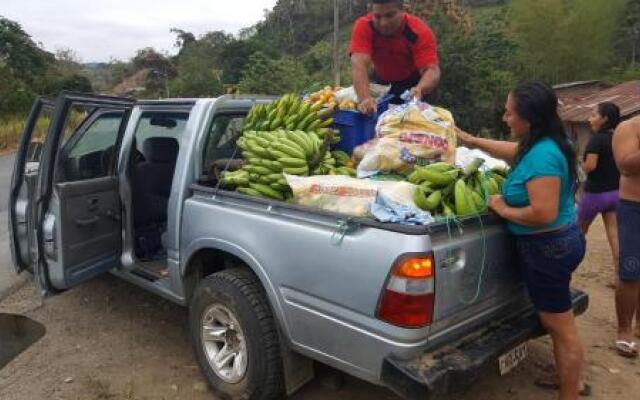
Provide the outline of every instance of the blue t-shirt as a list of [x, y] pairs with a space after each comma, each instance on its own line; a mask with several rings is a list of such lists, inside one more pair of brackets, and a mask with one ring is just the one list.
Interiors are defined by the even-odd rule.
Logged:
[[503, 187], [503, 195], [507, 204], [512, 207], [522, 208], [531, 205], [526, 185], [529, 181], [544, 177], [559, 177], [561, 181], [559, 207], [557, 219], [548, 225], [534, 226], [527, 226], [509, 222], [508, 226], [511, 232], [516, 235], [525, 235], [561, 227], [575, 223], [576, 219], [576, 214], [574, 194], [574, 185], [572, 181], [567, 160], [556, 142], [549, 138], [544, 138], [534, 145], [512, 170]]

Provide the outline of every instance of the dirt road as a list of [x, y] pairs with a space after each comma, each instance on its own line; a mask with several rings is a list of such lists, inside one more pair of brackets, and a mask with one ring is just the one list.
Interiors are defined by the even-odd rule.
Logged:
[[[121, 400], [142, 399], [184, 399], [203, 400], [212, 398], [196, 366], [188, 340], [185, 310], [112, 277], [105, 277], [53, 298], [41, 304], [32, 286], [27, 286], [0, 304], [0, 312], [23, 313], [46, 325], [47, 333], [41, 340], [0, 371], [0, 399], [5, 400], [82, 400], [105, 399]], [[611, 262], [602, 226], [597, 224], [589, 237], [589, 252], [576, 277], [575, 286], [587, 291], [592, 298], [588, 313], [578, 320], [588, 355], [587, 381], [594, 387], [594, 399], [640, 399], [640, 362], [622, 359], [610, 349], [616, 331], [612, 289], [606, 287], [611, 275]], [[556, 393], [535, 388], [532, 382], [552, 360], [548, 340], [540, 339], [531, 344], [529, 358], [505, 378], [491, 377], [478, 382], [470, 393], [460, 397], [452, 397], [447, 400], [553, 400]], [[338, 390], [330, 389], [318, 378], [295, 396], [295, 400], [347, 399], [360, 400], [391, 400], [397, 398], [385, 390], [354, 379], [347, 379], [346, 385]]]

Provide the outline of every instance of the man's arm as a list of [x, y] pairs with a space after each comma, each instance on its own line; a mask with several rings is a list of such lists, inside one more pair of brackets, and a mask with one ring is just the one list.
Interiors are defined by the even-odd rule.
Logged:
[[419, 99], [431, 93], [439, 84], [441, 77], [441, 71], [438, 65], [433, 65], [428, 67], [421, 70], [421, 78], [419, 82], [411, 91], [413, 96]]
[[635, 120], [627, 121], [621, 124], [616, 131], [613, 138], [613, 150], [616, 163], [622, 175], [629, 176], [640, 174], [640, 120], [636, 119]]
[[353, 85], [358, 98], [359, 103], [358, 108], [362, 113], [370, 115], [376, 112], [377, 110], [376, 100], [371, 97], [369, 85], [368, 69], [371, 63], [371, 58], [368, 54], [360, 53], [355, 53], [351, 55], [352, 69], [352, 75]]

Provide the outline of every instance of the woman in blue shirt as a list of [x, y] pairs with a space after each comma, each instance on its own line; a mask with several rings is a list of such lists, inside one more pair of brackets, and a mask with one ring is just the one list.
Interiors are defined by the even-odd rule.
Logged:
[[573, 145], [565, 131], [557, 111], [558, 101], [554, 92], [548, 85], [540, 83], [526, 83], [513, 89], [507, 99], [503, 120], [510, 128], [513, 141], [499, 141], [476, 137], [458, 130], [459, 141], [465, 146], [482, 150], [497, 158], [507, 161], [513, 167], [500, 196], [491, 196], [489, 205], [493, 211], [507, 220], [508, 228], [515, 235], [520, 268], [531, 298], [542, 322], [552, 338], [561, 400], [576, 399], [579, 392], [589, 391], [588, 387], [580, 382], [584, 358], [584, 351], [577, 331], [572, 308], [570, 289], [571, 275], [583, 259], [585, 252], [585, 238], [576, 223], [575, 192], [576, 188], [577, 160]]

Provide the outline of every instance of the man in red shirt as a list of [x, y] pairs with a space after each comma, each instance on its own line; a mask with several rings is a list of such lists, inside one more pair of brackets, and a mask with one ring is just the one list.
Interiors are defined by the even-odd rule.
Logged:
[[372, 12], [358, 19], [354, 26], [350, 51], [352, 64], [352, 76], [355, 90], [359, 99], [358, 109], [364, 113], [370, 115], [376, 112], [376, 100], [370, 95], [368, 69], [372, 63], [375, 70], [375, 83], [392, 84], [391, 91], [398, 101], [400, 95], [408, 89], [414, 97], [422, 98], [432, 92], [437, 86], [440, 80], [440, 72], [436, 40], [434, 35], [426, 23], [416, 16], [403, 12], [403, 0], [372, 0]]

